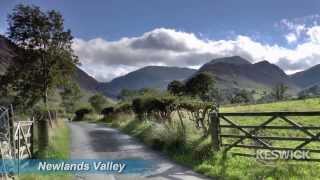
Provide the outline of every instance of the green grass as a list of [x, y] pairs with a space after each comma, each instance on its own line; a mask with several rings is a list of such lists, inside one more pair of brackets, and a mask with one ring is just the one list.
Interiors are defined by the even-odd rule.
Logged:
[[257, 112], [278, 111], [320, 111], [320, 100], [319, 98], [315, 98], [313, 99], [299, 100], [295, 100], [285, 101], [273, 103], [264, 104], [252, 105], [243, 105], [227, 107], [223, 107], [219, 110], [222, 112]]
[[[287, 180], [285, 179], [299, 180], [320, 179], [320, 163], [289, 161], [267, 162], [260, 162], [253, 158], [242, 157], [238, 156], [224, 155], [220, 152], [212, 152], [210, 144], [210, 138], [201, 138], [201, 134], [191, 121], [185, 121], [187, 128], [186, 136], [182, 136], [177, 124], [170, 126], [148, 121], [136, 121], [132, 115], [122, 115], [112, 121], [111, 126], [121, 129], [122, 131], [138, 138], [143, 142], [153, 148], [165, 152], [174, 160], [180, 163], [191, 167], [198, 172], [213, 177], [221, 179], [250, 180]], [[275, 103], [254, 105], [223, 107], [219, 110], [222, 112], [255, 112], [278, 111], [320, 111], [320, 99], [310, 99], [304, 100], [287, 101]], [[319, 117], [315, 118], [305, 117], [290, 117], [295, 121], [304, 125], [319, 125]], [[233, 118], [233, 120], [239, 124], [255, 125], [264, 121], [266, 117], [263, 118]], [[277, 135], [293, 137], [298, 136], [303, 136], [303, 133], [279, 130], [277, 131], [264, 131], [263, 133], [269, 135]], [[284, 146], [292, 146], [297, 145], [293, 142], [288, 143], [272, 142], [273, 145]], [[320, 149], [320, 143], [312, 143], [306, 147]], [[244, 152], [247, 150], [241, 149], [232, 149], [236, 152]], [[284, 123], [277, 119], [274, 124], [280, 125]], [[223, 133], [241, 133], [236, 130]]]
[[[48, 154], [48, 158], [53, 159], [69, 159], [70, 153], [70, 146], [69, 148], [70, 142], [70, 136], [68, 127], [67, 127], [65, 122], [61, 121], [53, 128], [51, 129], [50, 134], [50, 138]], [[71, 180], [72, 176], [68, 174], [58, 174], [54, 173], [56, 174], [41, 175], [37, 174], [31, 174], [21, 175], [17, 178], [20, 180]]]

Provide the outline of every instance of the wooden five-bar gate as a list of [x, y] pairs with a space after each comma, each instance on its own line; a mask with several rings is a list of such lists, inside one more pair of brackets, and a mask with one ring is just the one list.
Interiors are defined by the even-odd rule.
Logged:
[[2, 159], [22, 159], [31, 158], [33, 154], [33, 130], [34, 120], [32, 119], [25, 121], [20, 121], [17, 119], [15, 119], [12, 106], [9, 108], [7, 108], [0, 106], [0, 154]]
[[15, 159], [24, 159], [31, 158], [33, 154], [33, 122], [35, 121], [19, 121], [15, 123], [14, 124], [14, 131], [15, 129], [14, 136], [14, 141], [15, 151], [14, 155]]
[[[307, 151], [311, 153], [320, 153], [320, 144], [315, 146], [307, 147], [310, 143], [319, 143], [320, 141], [320, 112], [265, 112], [243, 113], [227, 113], [211, 112], [211, 127], [213, 148], [217, 150], [222, 150], [226, 153], [235, 148], [257, 150], [269, 150], [292, 151], [300, 150], [303, 151]], [[293, 120], [293, 118], [303, 118], [308, 117], [313, 119], [311, 121], [315, 124], [309, 125], [304, 125], [304, 120], [297, 122], [297, 120]], [[256, 154], [249, 154], [242, 151], [235, 152], [232, 152], [232, 154], [252, 157], [256, 157]], [[292, 145], [292, 142], [299, 142], [291, 147], [284, 143], [277, 146], [272, 143], [277, 141], [285, 141]], [[248, 125], [248, 123], [242, 124], [240, 123], [244, 121], [247, 122], [245, 118], [254, 118], [250, 121], [260, 122], [253, 125]], [[290, 134], [282, 133], [281, 135], [280, 131], [293, 131], [295, 132]], [[314, 159], [310, 158], [304, 160], [315, 161], [320, 161], [320, 159]], [[263, 132], [268, 130], [273, 131], [266, 134]]]

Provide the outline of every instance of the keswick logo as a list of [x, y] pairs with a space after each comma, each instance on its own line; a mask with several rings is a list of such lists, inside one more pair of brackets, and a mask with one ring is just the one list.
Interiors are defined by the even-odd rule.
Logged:
[[257, 150], [256, 154], [256, 158], [260, 160], [302, 160], [311, 159], [310, 157], [310, 153], [309, 151], [299, 150]]

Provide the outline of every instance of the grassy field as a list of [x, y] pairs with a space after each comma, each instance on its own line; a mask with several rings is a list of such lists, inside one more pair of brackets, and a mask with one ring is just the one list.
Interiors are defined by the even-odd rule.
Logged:
[[[146, 121], [138, 121], [131, 115], [122, 115], [113, 119], [111, 123], [112, 126], [118, 128], [127, 133], [140, 139], [141, 141], [155, 149], [166, 152], [171, 158], [180, 163], [191, 167], [195, 170], [208, 176], [223, 179], [248, 180], [246, 179], [259, 180], [287, 180], [285, 179], [299, 180], [320, 179], [320, 163], [290, 161], [264, 162], [260, 162], [253, 158], [242, 157], [238, 156], [224, 155], [220, 152], [215, 152], [211, 150], [210, 138], [202, 138], [199, 130], [195, 128], [192, 122], [186, 121], [187, 128], [187, 132], [184, 137], [177, 125], [167, 125]], [[320, 99], [309, 99], [307, 100], [300, 100], [266, 104], [228, 107], [221, 107], [220, 112], [247, 112], [286, 111], [320, 111]], [[306, 125], [319, 125], [319, 117], [315, 118], [293, 118], [297, 122]], [[251, 119], [246, 118], [232, 119], [240, 124], [258, 124], [265, 119], [259, 118]], [[294, 136], [301, 135], [299, 132], [277, 131], [275, 132], [263, 132], [267, 134], [289, 136]], [[319, 144], [309, 144], [308, 147], [316, 148], [320, 149]], [[275, 145], [295, 146], [294, 142], [291, 144], [287, 142], [286, 144], [272, 144]], [[235, 149], [236, 152], [245, 151], [242, 149]], [[281, 124], [280, 120], [276, 120], [275, 124]]]
[[[275, 103], [267, 104], [253, 105], [232, 107], [222, 108], [221, 111], [224, 112], [250, 112], [283, 111], [320, 111], [320, 99], [306, 99], [308, 100], [303, 100], [287, 101]], [[259, 131], [259, 135], [266, 136], [294, 137], [299, 137], [306, 138], [308, 137], [304, 132], [296, 130], [268, 130]], [[235, 122], [240, 125], [256, 125], [260, 124], [268, 119], [270, 117], [232, 117], [231, 119]], [[318, 126], [319, 124], [320, 117], [287, 117], [291, 120], [301, 125], [314, 126]], [[268, 142], [275, 146], [284, 147], [295, 147], [299, 145], [302, 141], [290, 141], [292, 142], [284, 141], [272, 141], [272, 140]], [[279, 118], [278, 118], [268, 125], [290, 126], [291, 125]], [[313, 142], [304, 147], [310, 149], [320, 149], [320, 143]], [[234, 129], [223, 129], [222, 133], [227, 134], [241, 134], [238, 130]], [[317, 134], [319, 132], [310, 130], [313, 134]], [[239, 149], [233, 149], [237, 152], [241, 151], [240, 147]], [[314, 155], [314, 158], [320, 158], [319, 155]], [[233, 142], [230, 138], [228, 143]]]
[[222, 112], [258, 112], [279, 111], [320, 111], [320, 98], [312, 98], [314, 99], [299, 100], [295, 100], [285, 101], [273, 103], [264, 104], [252, 105], [244, 105], [225, 107], [223, 107], [219, 110]]
[[[50, 141], [48, 154], [48, 158], [53, 159], [69, 159], [70, 154], [70, 150], [69, 145], [70, 145], [69, 130], [66, 124], [63, 120], [59, 119], [60, 120], [62, 120], [58, 123], [51, 129], [50, 134]], [[17, 178], [20, 180], [71, 180], [73, 176], [66, 174], [58, 174], [54, 173], [56, 174], [44, 175], [34, 174], [22, 175]]]

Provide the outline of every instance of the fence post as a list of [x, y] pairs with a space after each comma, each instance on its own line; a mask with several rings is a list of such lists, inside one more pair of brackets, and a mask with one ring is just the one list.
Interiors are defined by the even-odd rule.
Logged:
[[14, 114], [13, 107], [11, 104], [10, 107], [8, 111], [9, 128], [10, 138], [9, 136], [10, 142], [10, 146], [12, 146], [13, 151], [13, 155], [11, 155], [15, 158], [16, 158], [16, 154], [15, 152], [16, 148], [15, 137], [14, 132], [15, 134], [15, 125]]
[[33, 117], [32, 118], [32, 124], [30, 128], [31, 137], [30, 138], [30, 146], [31, 144], [30, 148], [32, 158], [31, 156], [32, 159], [34, 156], [34, 125], [35, 121]]
[[47, 118], [43, 118], [38, 121], [38, 130], [39, 148], [40, 156], [45, 157], [47, 157], [47, 152], [49, 144], [49, 123]]
[[210, 115], [211, 119], [211, 124], [210, 122], [211, 130], [211, 135], [213, 148], [215, 151], [219, 151], [220, 149], [220, 118], [219, 120], [218, 110], [216, 109], [217, 110], [212, 111]]

